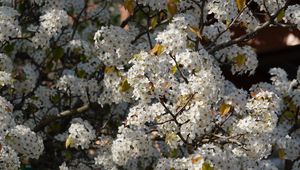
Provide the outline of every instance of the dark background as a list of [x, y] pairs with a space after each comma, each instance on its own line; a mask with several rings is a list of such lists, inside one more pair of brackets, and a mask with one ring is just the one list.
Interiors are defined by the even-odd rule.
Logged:
[[[277, 67], [283, 68], [288, 74], [290, 79], [294, 79], [296, 76], [298, 68], [300, 65], [300, 30], [293, 30], [286, 28], [272, 27], [263, 30], [259, 32], [254, 39], [248, 42], [248, 44], [255, 48], [258, 55], [259, 65], [254, 75], [248, 76], [242, 75], [240, 76], [236, 75], [232, 75], [229, 68], [223, 68], [224, 74], [227, 78], [233, 81], [238, 87], [246, 89], [250, 88], [252, 84], [260, 82], [270, 82], [270, 76], [269, 72], [270, 68]], [[292, 46], [288, 44], [286, 40], [289, 35], [293, 35], [299, 41]]]

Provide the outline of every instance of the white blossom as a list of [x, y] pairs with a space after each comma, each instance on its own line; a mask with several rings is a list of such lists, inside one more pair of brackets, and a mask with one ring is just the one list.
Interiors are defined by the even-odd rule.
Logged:
[[95, 139], [95, 131], [88, 121], [85, 120], [85, 121], [80, 118], [76, 118], [71, 121], [71, 125], [68, 130], [69, 134], [68, 138], [70, 138], [72, 142], [71, 143], [70, 147], [74, 147], [74, 148], [78, 149], [79, 145], [82, 149], [86, 149], [91, 142], [91, 141]]
[[20, 167], [20, 163], [19, 158], [17, 152], [11, 148], [12, 147], [5, 145], [1, 140], [0, 145], [1, 146], [0, 153], [0, 167], [1, 169], [14, 170], [18, 170]]
[[284, 16], [285, 21], [287, 21], [297, 25], [298, 30], [300, 30], [300, 5], [298, 4], [294, 5], [288, 6], [285, 12], [285, 18]]
[[41, 154], [42, 154], [44, 150], [44, 146], [42, 138], [32, 131], [27, 127], [23, 125], [18, 125], [9, 131], [9, 132], [6, 138], [7, 138], [7, 141], [11, 147], [19, 153], [20, 153], [30, 158], [38, 159]]

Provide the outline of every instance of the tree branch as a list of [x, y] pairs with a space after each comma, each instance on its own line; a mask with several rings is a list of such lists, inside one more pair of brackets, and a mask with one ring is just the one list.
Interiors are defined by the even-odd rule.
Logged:
[[282, 9], [288, 8], [287, 7], [288, 3], [289, 5], [290, 0], [287, 0], [285, 5], [277, 11], [274, 15], [270, 17], [270, 20], [269, 20], [262, 25], [257, 27], [254, 31], [251, 32], [233, 40], [230, 40], [228, 41], [215, 46], [215, 47], [212, 48], [207, 50], [209, 52], [207, 53], [213, 54], [215, 52], [230, 46], [244, 41], [249, 39], [253, 37], [259, 31], [275, 23], [275, 20], [278, 15]]
[[40, 121], [40, 122], [34, 129], [35, 132], [37, 132], [41, 130], [52, 122], [63, 118], [68, 117], [85, 112], [86, 111], [90, 108], [90, 105], [88, 104], [86, 104], [82, 106], [81, 107], [69, 110], [64, 111], [60, 113], [56, 116], [51, 117], [47, 117], [46, 119]]

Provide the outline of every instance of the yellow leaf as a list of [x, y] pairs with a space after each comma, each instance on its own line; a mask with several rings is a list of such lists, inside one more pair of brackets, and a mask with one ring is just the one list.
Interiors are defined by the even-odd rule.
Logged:
[[13, 142], [12, 136], [9, 134], [7, 134], [4, 139], [5, 139], [5, 141], [9, 143], [12, 142]]
[[166, 134], [165, 140], [167, 144], [171, 144], [172, 142], [177, 140], [177, 134], [174, 132], [170, 132]]
[[246, 59], [247, 59], [245, 55], [241, 54], [238, 54], [237, 56], [233, 58], [234, 61], [236, 65], [240, 67], [244, 65], [245, 65], [246, 61]]
[[171, 69], [171, 73], [174, 74], [177, 72], [177, 66], [175, 65], [176, 66], [172, 66]]
[[[192, 96], [193, 97], [195, 96], [192, 94], [188, 94], [186, 95], [182, 95], [178, 97], [176, 104], [176, 111], [177, 111], [185, 105], [186, 105], [186, 104], [190, 99], [191, 101]], [[192, 103], [188, 103], [188, 105], [190, 104]]]
[[222, 105], [221, 103], [219, 110], [220, 108], [220, 113], [222, 117], [226, 116], [230, 111], [232, 106], [228, 104], [224, 103]]
[[134, 10], [134, 6], [135, 6], [134, 0], [125, 0], [124, 3], [125, 10], [126, 8], [130, 14], [133, 14]]
[[163, 53], [164, 49], [164, 47], [159, 43], [157, 43], [153, 48], [150, 53], [152, 55], [159, 55]]
[[202, 169], [200, 170], [213, 170], [214, 169], [211, 165], [211, 164], [204, 162], [202, 165]]
[[198, 38], [202, 39], [201, 33], [199, 28], [195, 26], [189, 26], [189, 28]]
[[292, 101], [288, 103], [288, 106], [289, 110], [296, 113], [298, 109], [296, 108], [298, 108], [294, 103], [293, 101]]
[[228, 28], [231, 22], [228, 16], [226, 19], [226, 27]]
[[167, 9], [171, 16], [174, 16], [178, 11], [177, 6], [177, 2], [179, 1], [175, 0], [168, 0], [167, 3]]
[[69, 135], [65, 142], [65, 147], [68, 148], [73, 142], [73, 140], [71, 136]]
[[246, 4], [246, 0], [236, 0], [236, 3], [239, 11], [240, 11], [244, 8]]
[[119, 85], [119, 91], [124, 92], [128, 91], [131, 87], [127, 80], [127, 79], [123, 80]]
[[105, 73], [109, 74], [110, 73], [116, 72], [116, 68], [112, 66], [107, 66], [109, 67], [105, 67], [104, 72]]
[[151, 82], [150, 81], [147, 87], [147, 89], [149, 89], [148, 93], [151, 94], [154, 92], [155, 88], [154, 84]]
[[152, 18], [151, 21], [151, 27], [154, 28], [157, 26], [158, 22], [158, 16], [156, 16]]
[[282, 20], [285, 15], [285, 10], [283, 9], [281, 9], [276, 18], [278, 22], [282, 21]]
[[187, 47], [190, 49], [194, 49], [195, 47], [195, 43], [191, 41], [188, 41], [188, 43]]
[[72, 152], [70, 151], [65, 151], [63, 154], [64, 160], [71, 160], [72, 158]]
[[2, 144], [0, 142], [0, 153], [2, 149]]
[[199, 155], [200, 156], [196, 156], [191, 159], [192, 163], [192, 164], [196, 164], [200, 161], [203, 160], [203, 157]]
[[281, 160], [284, 160], [285, 158], [285, 154], [286, 156], [285, 151], [284, 149], [279, 149], [278, 151], [278, 155]]

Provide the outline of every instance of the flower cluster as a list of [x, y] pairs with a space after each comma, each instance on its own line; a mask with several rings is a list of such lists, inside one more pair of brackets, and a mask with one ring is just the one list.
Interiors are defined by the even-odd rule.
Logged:
[[37, 27], [37, 31], [35, 35], [32, 39], [33, 42], [37, 49], [39, 47], [45, 48], [49, 47], [49, 39], [58, 35], [59, 35], [60, 32], [62, 27], [67, 25], [68, 23], [68, 17], [67, 13], [63, 10], [52, 9], [48, 11], [45, 11], [45, 14], [40, 17], [40, 21], [41, 21], [40, 25]]
[[1, 121], [0, 130], [0, 169], [10, 169], [12, 170], [20, 168], [20, 162], [18, 156], [20, 154], [28, 158], [38, 159], [41, 154], [42, 154], [44, 150], [43, 139], [39, 136], [29, 128], [23, 125], [16, 125], [12, 114], [13, 106], [6, 100], [2, 97], [0, 97], [0, 101], [1, 105], [0, 110], [0, 123]]
[[129, 0], [119, 1], [103, 0], [44, 0], [14, 1], [0, 0], [0, 169], [16, 170], [30, 165], [34, 169], [84, 170], [101, 169], [125, 169], [136, 170], [141, 169], [172, 170], [200, 169], [204, 170], [219, 169], [249, 170], [256, 169], [276, 170], [291, 167], [299, 170], [300, 140], [299, 122], [300, 118], [300, 66], [295, 79], [291, 77], [281, 68], [272, 68], [269, 72], [271, 76], [270, 82], [259, 82], [248, 89], [238, 88], [223, 71], [243, 77], [254, 74], [259, 63], [254, 49], [247, 44], [259, 31], [273, 25], [286, 26], [299, 29], [299, 5], [289, 5], [290, 1], [278, 0], [255, 0], [251, 1], [239, 0]]
[[21, 30], [17, 19], [16, 19], [19, 14], [18, 11], [17, 11], [12, 8], [5, 6], [1, 6], [0, 9], [0, 42], [6, 41], [10, 41], [11, 38], [15, 38], [19, 36], [21, 34]]
[[19, 168], [20, 168], [20, 162], [16, 151], [14, 150], [9, 146], [8, 146], [1, 142], [0, 145], [1, 146], [0, 153], [0, 168], [3, 169], [11, 170], [15, 170]]
[[289, 22], [296, 24], [298, 29], [300, 29], [300, 11], [299, 13], [300, 5], [298, 4], [296, 5], [288, 6], [288, 7], [285, 12], [285, 17], [284, 19]]
[[20, 153], [27, 157], [32, 158], [38, 159], [39, 157], [42, 153], [44, 149], [43, 141], [41, 137], [39, 136], [38, 136], [27, 127], [22, 125], [18, 125], [9, 131], [6, 137], [7, 142], [19, 153]]
[[93, 128], [89, 123], [88, 121], [84, 121], [80, 118], [76, 118], [71, 121], [71, 125], [68, 130], [69, 134], [68, 138], [71, 142], [70, 147], [74, 147], [74, 148], [78, 149], [79, 145], [82, 149], [88, 148], [88, 147], [90, 143], [96, 136], [95, 137], [95, 132]]

